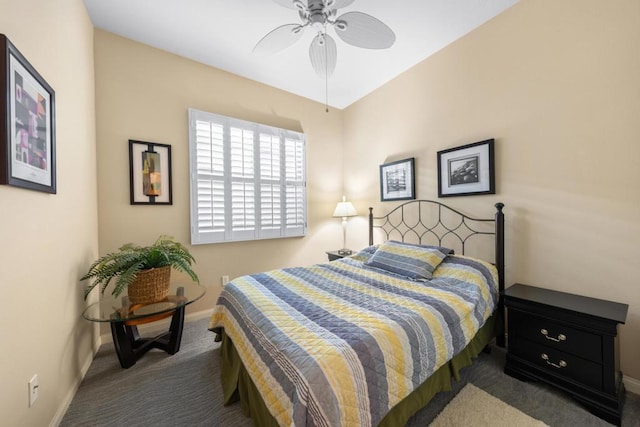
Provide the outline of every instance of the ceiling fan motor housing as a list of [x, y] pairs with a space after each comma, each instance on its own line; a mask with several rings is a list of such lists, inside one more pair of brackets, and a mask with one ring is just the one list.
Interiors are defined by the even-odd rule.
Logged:
[[307, 9], [308, 13], [307, 19], [309, 24], [314, 28], [319, 31], [323, 31], [326, 23], [327, 23], [329, 11], [326, 7], [323, 0], [308, 0], [308, 5]]

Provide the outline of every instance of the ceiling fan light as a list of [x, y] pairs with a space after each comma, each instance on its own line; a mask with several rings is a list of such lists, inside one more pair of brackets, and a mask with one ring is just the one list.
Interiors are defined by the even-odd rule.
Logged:
[[348, 27], [348, 25], [346, 21], [342, 20], [337, 20], [335, 23], [335, 28], [338, 30], [342, 31], [346, 31]]

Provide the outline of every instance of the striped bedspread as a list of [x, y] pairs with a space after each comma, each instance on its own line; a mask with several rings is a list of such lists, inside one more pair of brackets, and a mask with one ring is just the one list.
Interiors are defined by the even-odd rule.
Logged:
[[436, 268], [430, 281], [418, 282], [363, 265], [373, 251], [366, 249], [355, 256], [306, 268], [289, 268], [237, 278], [225, 285], [209, 324], [212, 329], [223, 328], [233, 342], [246, 368], [272, 414], [281, 426], [376, 426], [389, 410], [408, 395], [436, 370], [464, 348], [492, 313], [497, 303], [497, 272], [491, 264], [471, 258], [450, 255]]

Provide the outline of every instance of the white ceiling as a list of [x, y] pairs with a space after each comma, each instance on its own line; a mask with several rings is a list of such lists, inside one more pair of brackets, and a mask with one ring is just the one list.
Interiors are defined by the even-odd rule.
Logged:
[[[297, 12], [268, 0], [84, 0], [93, 24], [99, 28], [194, 60], [323, 103], [325, 102], [325, 82], [317, 77], [310, 64], [308, 49], [314, 34], [309, 28], [300, 41], [285, 50], [271, 56], [259, 56], [252, 53], [253, 46], [268, 32], [282, 24], [299, 23]], [[339, 11], [338, 15], [348, 11], [358, 11], [370, 14], [387, 24], [396, 34], [396, 43], [388, 50], [370, 50], [352, 47], [335, 36], [338, 51], [337, 66], [328, 83], [329, 105], [338, 108], [344, 108], [513, 5], [519, 0], [356, 0], [353, 4]]]

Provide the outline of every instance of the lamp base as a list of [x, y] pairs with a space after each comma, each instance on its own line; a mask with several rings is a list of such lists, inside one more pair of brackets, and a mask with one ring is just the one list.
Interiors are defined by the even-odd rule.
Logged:
[[338, 254], [341, 255], [350, 255], [354, 252], [352, 250], [348, 249], [340, 249], [339, 251], [338, 249]]

